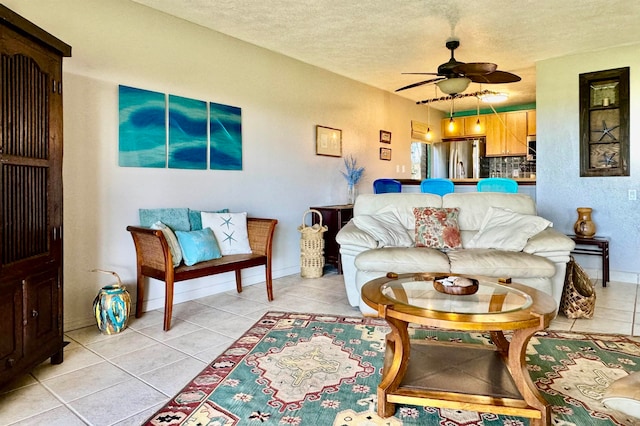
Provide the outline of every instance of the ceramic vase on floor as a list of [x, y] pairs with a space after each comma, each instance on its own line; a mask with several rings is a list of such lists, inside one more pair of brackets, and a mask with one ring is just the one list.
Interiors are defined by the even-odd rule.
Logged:
[[106, 286], [100, 290], [93, 303], [93, 308], [98, 328], [102, 334], [110, 335], [119, 333], [126, 328], [129, 318], [131, 302], [130, 295], [115, 272], [99, 270], [97, 269], [93, 272], [100, 272], [112, 274], [117, 278], [117, 283], [112, 285]]
[[577, 236], [587, 238], [591, 238], [595, 235], [596, 231], [596, 226], [591, 217], [592, 208], [584, 207], [577, 208], [578, 218], [574, 225], [574, 231]]

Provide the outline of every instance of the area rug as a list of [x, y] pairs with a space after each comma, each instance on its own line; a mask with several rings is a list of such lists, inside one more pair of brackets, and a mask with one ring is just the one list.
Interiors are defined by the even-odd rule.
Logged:
[[[385, 334], [390, 330], [381, 319], [269, 312], [196, 377], [166, 405], [147, 421], [147, 425], [329, 425], [343, 426], [364, 425], [520, 426], [529, 424], [529, 419], [484, 413], [426, 407], [398, 405], [394, 417], [383, 419], [376, 415], [376, 391], [383, 363]], [[609, 410], [600, 402], [609, 383], [640, 369], [640, 340], [624, 336], [546, 331], [533, 336], [527, 349], [527, 362], [532, 379], [544, 398], [551, 404], [553, 424], [559, 426], [638, 425], [640, 421]], [[442, 331], [426, 328], [411, 329], [412, 338], [445, 341], [455, 343], [491, 345], [489, 334]]]

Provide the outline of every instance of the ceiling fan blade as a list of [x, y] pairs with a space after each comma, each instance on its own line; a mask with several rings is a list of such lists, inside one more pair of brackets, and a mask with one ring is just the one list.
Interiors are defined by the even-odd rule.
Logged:
[[521, 77], [511, 73], [503, 71], [495, 71], [485, 75], [467, 75], [467, 77], [476, 83], [487, 84], [494, 84], [511, 83], [520, 81]]
[[405, 72], [400, 74], [407, 75], [438, 75], [437, 73], [427, 72]]
[[497, 65], [493, 63], [466, 63], [455, 66], [452, 70], [456, 73], [459, 74], [464, 74], [465, 76], [476, 75], [484, 75], [495, 72], [497, 68]]
[[402, 87], [394, 91], [397, 92], [416, 87], [430, 83], [442, 80], [445, 78], [441, 77], [440, 78], [436, 78], [411, 84], [407, 86]]

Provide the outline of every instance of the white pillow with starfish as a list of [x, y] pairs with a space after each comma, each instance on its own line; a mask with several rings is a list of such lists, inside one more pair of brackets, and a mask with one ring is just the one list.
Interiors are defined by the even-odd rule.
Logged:
[[248, 238], [247, 225], [247, 212], [237, 213], [217, 213], [201, 212], [202, 228], [211, 228], [217, 240], [222, 255], [243, 254], [248, 254], [252, 253]]

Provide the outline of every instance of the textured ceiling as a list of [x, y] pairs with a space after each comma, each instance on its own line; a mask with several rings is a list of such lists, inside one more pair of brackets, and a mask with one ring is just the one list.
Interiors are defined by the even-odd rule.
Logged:
[[[139, 3], [228, 35], [390, 92], [400, 87], [429, 78], [425, 76], [402, 75], [401, 72], [435, 72], [440, 64], [450, 59], [445, 43], [448, 38], [457, 37], [461, 43], [454, 55], [460, 62], [492, 62], [498, 64], [498, 69], [521, 75], [522, 82], [494, 85], [483, 85], [482, 89], [498, 90], [510, 93], [509, 105], [535, 102], [535, 61], [640, 42], [640, 26], [637, 22], [640, 11], [640, 2], [633, 0], [443, 0], [265, 0], [133, 0]], [[415, 101], [436, 97], [434, 84], [399, 92], [403, 96]], [[477, 102], [470, 98], [456, 102], [456, 109], [474, 109]], [[448, 103], [436, 103], [434, 108], [449, 110]], [[478, 90], [479, 85], [472, 83], [466, 92]]]

